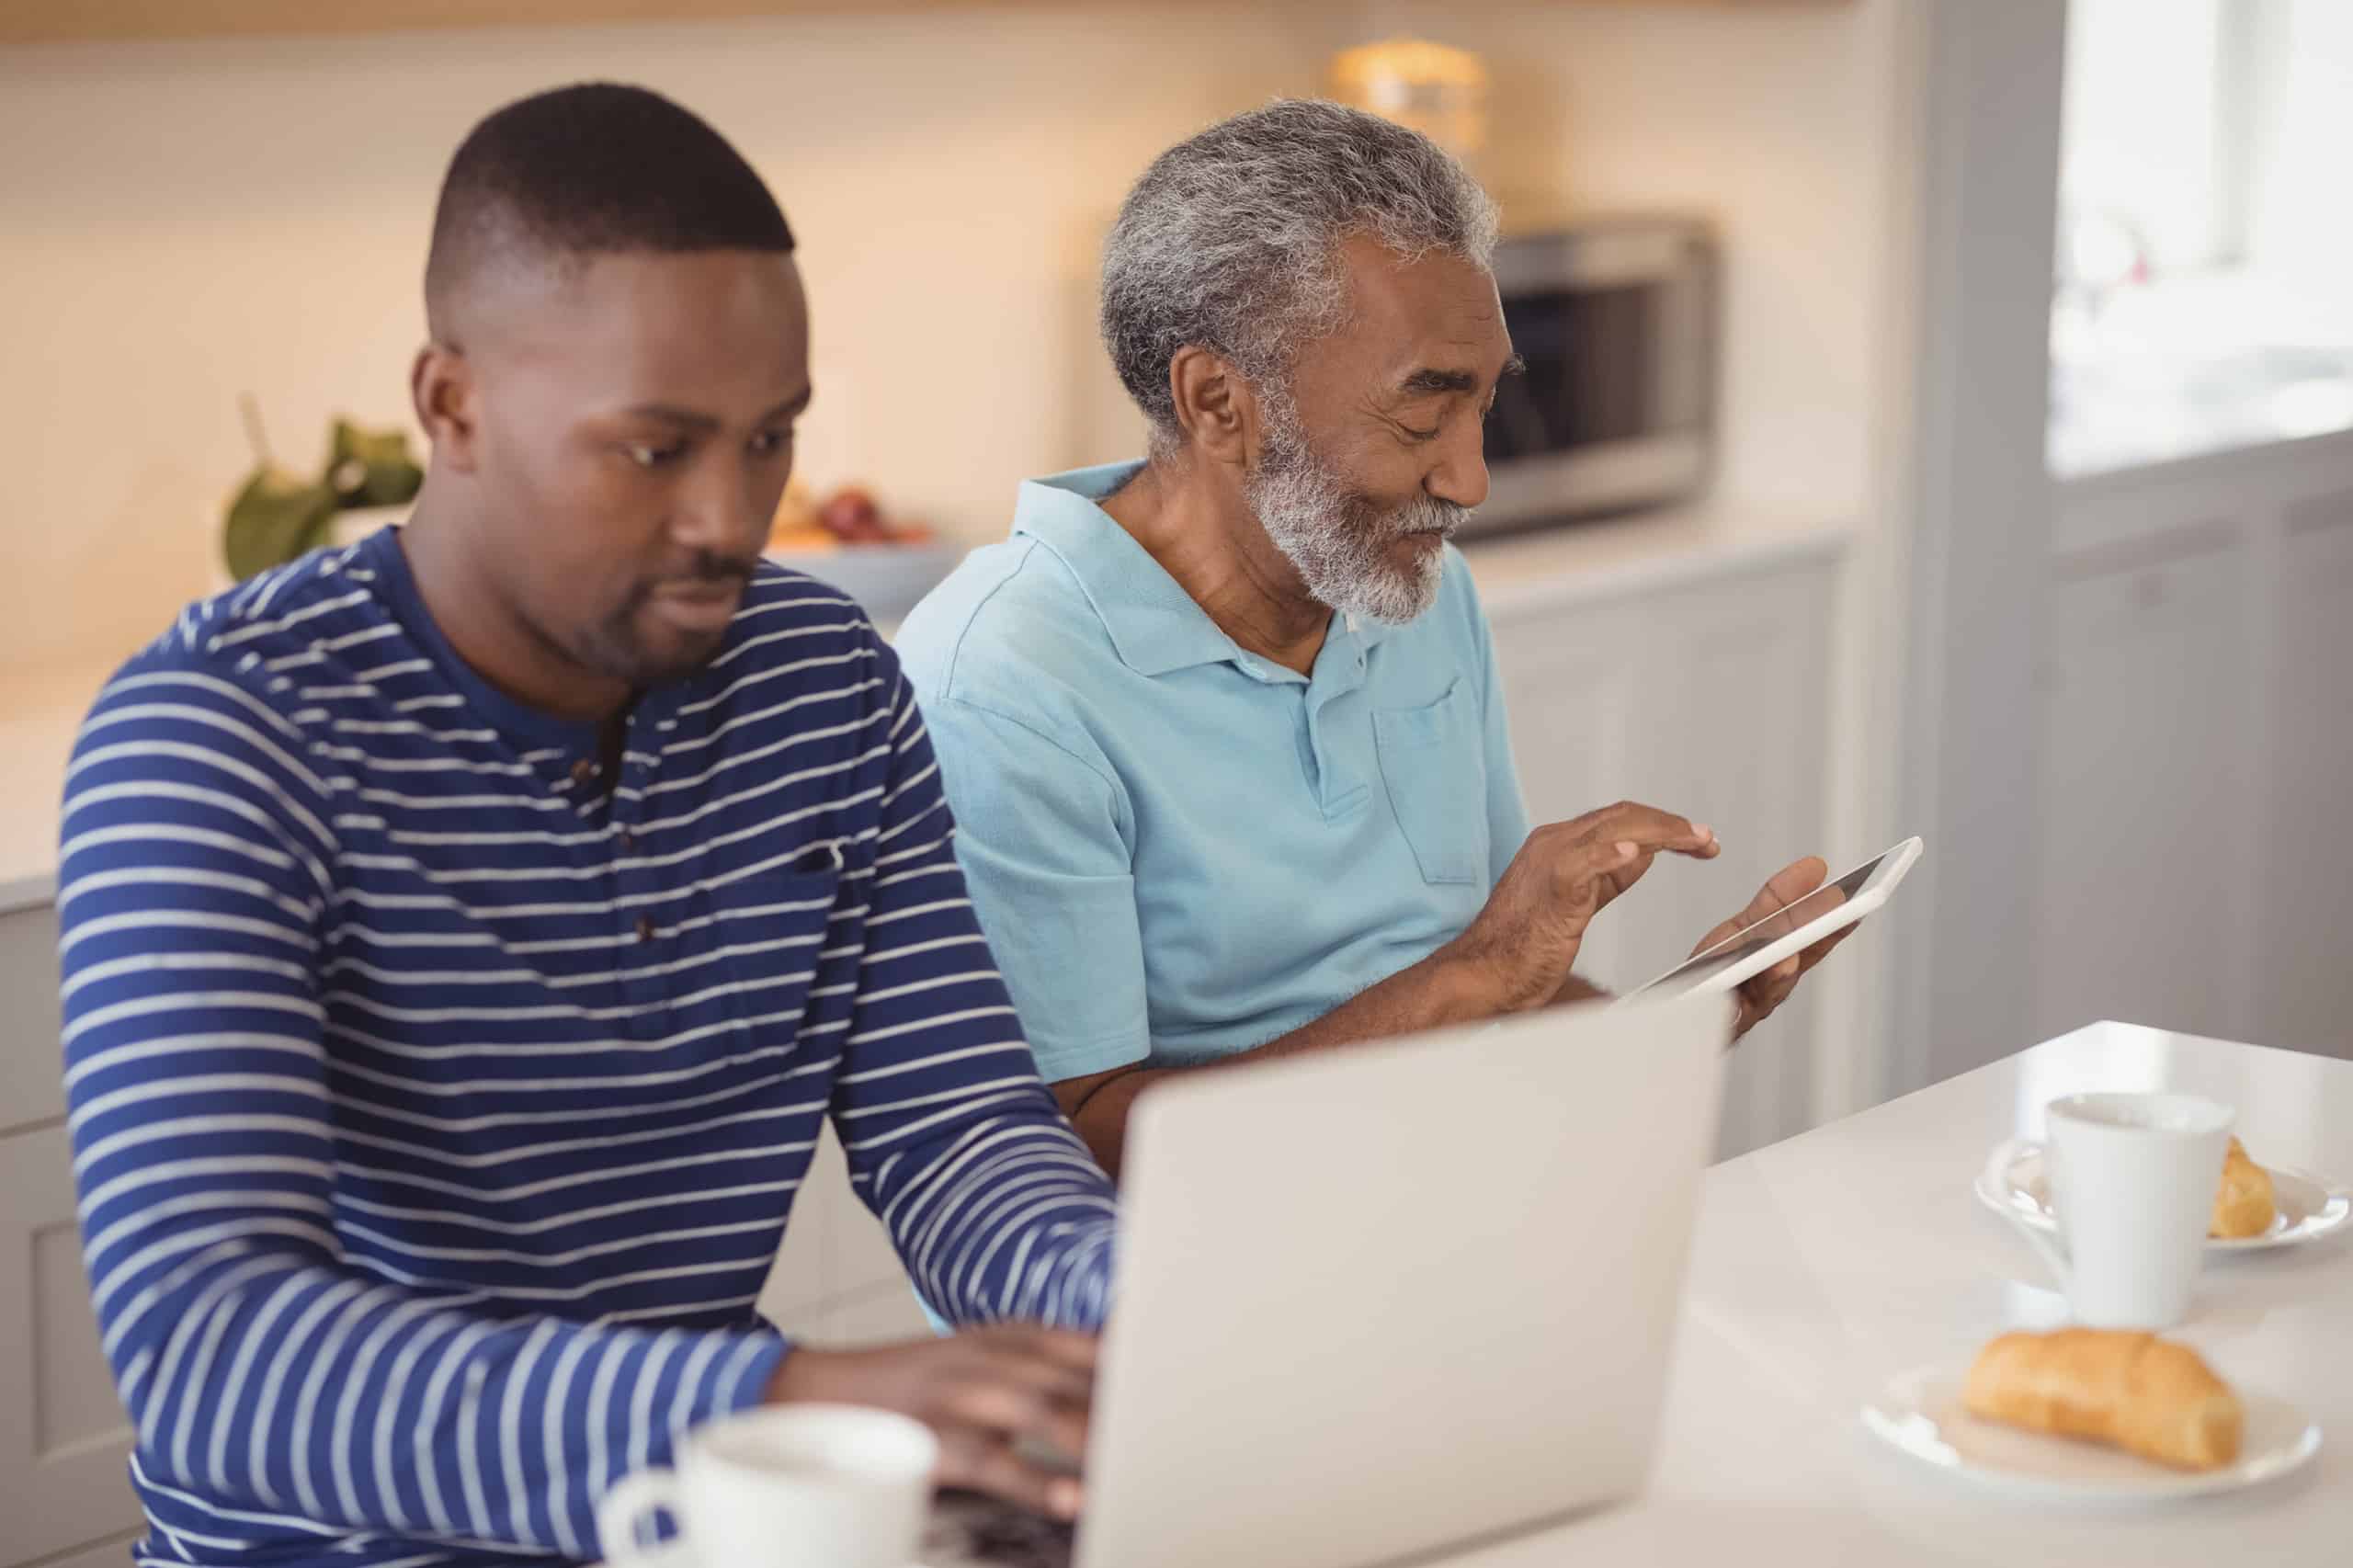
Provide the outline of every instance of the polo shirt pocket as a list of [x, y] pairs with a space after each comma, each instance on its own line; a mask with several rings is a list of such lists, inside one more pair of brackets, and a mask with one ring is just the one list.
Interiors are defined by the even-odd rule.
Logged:
[[824, 964], [821, 957], [835, 915], [843, 877], [844, 858], [838, 844], [821, 841], [789, 863], [723, 885], [714, 892], [714, 937], [732, 981], [731, 1010], [739, 1027], [756, 1023], [762, 1033], [805, 1023], [808, 995]]
[[1379, 766], [1397, 823], [1427, 883], [1474, 883], [1485, 881], [1488, 864], [1488, 830], [1483, 751], [1473, 693], [1459, 677], [1437, 701], [1419, 708], [1373, 710], [1372, 719]]

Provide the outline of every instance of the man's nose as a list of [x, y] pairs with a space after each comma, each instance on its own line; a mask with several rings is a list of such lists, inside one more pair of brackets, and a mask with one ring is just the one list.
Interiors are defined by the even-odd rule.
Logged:
[[1480, 421], [1463, 420], [1461, 427], [1445, 436], [1439, 461], [1426, 479], [1424, 490], [1434, 498], [1471, 509], [1483, 503], [1489, 492], [1489, 476], [1483, 455], [1483, 431]]
[[672, 532], [680, 544], [733, 560], [746, 560], [761, 552], [767, 545], [773, 521], [773, 506], [763, 505], [769, 490], [744, 465], [713, 461], [690, 479], [678, 494]]

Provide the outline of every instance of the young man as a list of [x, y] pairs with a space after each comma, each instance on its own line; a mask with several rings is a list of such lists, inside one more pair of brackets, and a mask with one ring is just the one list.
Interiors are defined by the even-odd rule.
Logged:
[[[66, 1069], [88, 1270], [107, 1352], [139, 1433], [132, 1474], [153, 1526], [141, 1562], [417, 1568], [594, 1557], [597, 1499], [699, 1422], [765, 1401], [842, 1400], [907, 1410], [941, 1433], [945, 1479], [1069, 1515], [1076, 1488], [1022, 1456], [1078, 1450], [1108, 1273], [1112, 1194], [1043, 1087], [968, 903], [925, 729], [892, 653], [845, 598], [760, 560], [810, 394], [804, 301], [784, 218], [753, 170], [701, 120], [645, 91], [587, 85], [530, 98], [491, 116], [459, 148], [441, 194], [426, 278], [429, 335], [411, 386], [433, 453], [407, 527], [306, 558], [189, 609], [98, 698], [68, 775], [60, 874]], [[751, 1312], [825, 1116], [928, 1301], [971, 1332], [857, 1355], [792, 1348]]]
[[[1289, 101], [1215, 125], [1161, 156], [1128, 197], [1106, 249], [1100, 305], [1104, 341], [1150, 426], [1148, 460], [1025, 484], [1009, 541], [978, 551], [906, 621], [898, 644], [930, 721], [963, 831], [958, 847], [1040, 1062], [1087, 1142], [1116, 1171], [1130, 1106], [1157, 1078], [1218, 1062], [1313, 1050], [1597, 994], [1571, 971], [1586, 923], [1665, 851], [1707, 858], [1717, 851], [1710, 830], [1651, 807], [1623, 804], [1530, 831], [1516, 778], [1488, 630], [1449, 534], [1486, 494], [1481, 427], [1499, 379], [1516, 368], [1490, 269], [1494, 208], [1461, 167], [1421, 135], [1336, 104]], [[1782, 870], [1713, 938], [1819, 885], [1826, 868], [1812, 857]], [[1827, 943], [1743, 988], [1742, 1029], [1774, 1008]]]

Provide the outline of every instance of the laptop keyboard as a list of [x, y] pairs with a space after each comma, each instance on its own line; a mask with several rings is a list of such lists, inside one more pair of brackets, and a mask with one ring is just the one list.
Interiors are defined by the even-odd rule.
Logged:
[[963, 1492], [942, 1492], [936, 1500], [923, 1542], [921, 1561], [925, 1568], [1067, 1568], [1073, 1556], [1074, 1528], [982, 1494]]

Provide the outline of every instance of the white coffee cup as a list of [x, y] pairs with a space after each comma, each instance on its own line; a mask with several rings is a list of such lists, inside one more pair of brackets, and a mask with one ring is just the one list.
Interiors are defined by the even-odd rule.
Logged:
[[860, 1406], [810, 1404], [761, 1409], [719, 1419], [690, 1432], [676, 1450], [674, 1470], [640, 1470], [611, 1488], [597, 1507], [597, 1527], [610, 1568], [678, 1562], [676, 1548], [641, 1546], [639, 1533], [657, 1509], [669, 1513], [683, 1535], [686, 1561], [704, 1568], [906, 1568], [914, 1562], [930, 1502], [939, 1445], [929, 1428], [904, 1415]]
[[[2151, 1329], [2168, 1327], [2186, 1316], [2200, 1264], [2234, 1115], [2233, 1108], [2201, 1096], [2178, 1093], [2116, 1092], [2071, 1095], [2047, 1107], [2045, 1165], [2061, 1246], [2014, 1212], [2008, 1215], [2057, 1273], [2076, 1321], [2087, 1326]], [[1996, 1149], [1989, 1170], [2006, 1172], [2017, 1154], [2015, 1142]]]

